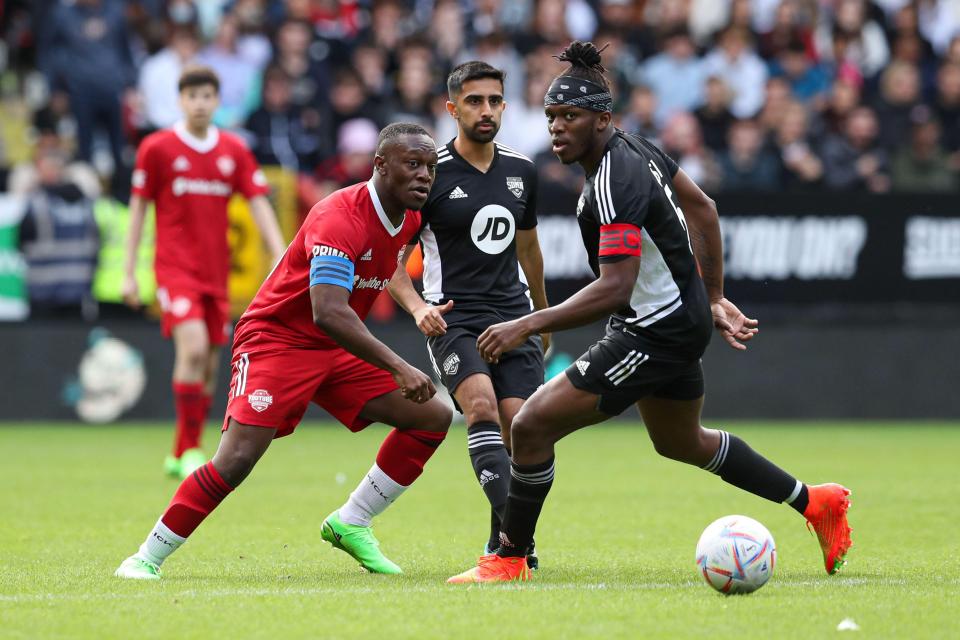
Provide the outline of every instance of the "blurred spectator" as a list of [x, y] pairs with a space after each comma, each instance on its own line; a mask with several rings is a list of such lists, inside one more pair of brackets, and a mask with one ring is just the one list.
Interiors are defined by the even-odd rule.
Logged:
[[77, 153], [81, 159], [88, 162], [93, 159], [94, 134], [100, 130], [107, 134], [114, 167], [122, 167], [125, 142], [121, 124], [121, 101], [135, 82], [136, 76], [127, 35], [128, 29], [121, 4], [107, 0], [75, 0], [71, 2], [61, 1], [37, 27], [39, 63], [53, 91], [65, 90], [69, 96], [70, 108], [77, 123]]
[[312, 28], [309, 22], [298, 19], [288, 19], [281, 24], [276, 33], [276, 49], [272, 64], [279, 67], [285, 72], [292, 82], [292, 103], [304, 110], [315, 110], [319, 113], [326, 105], [330, 86], [330, 73], [327, 61], [329, 49], [323, 42], [313, 42]]
[[781, 50], [776, 59], [771, 65], [771, 75], [786, 78], [795, 97], [804, 102], [812, 101], [815, 108], [822, 106], [826, 99], [826, 95], [830, 88], [830, 77], [826, 68], [810, 59], [805, 44], [799, 39], [793, 39]]
[[769, 133], [777, 129], [784, 115], [786, 107], [793, 100], [789, 83], [782, 77], [770, 77], [767, 82], [765, 92], [765, 100], [763, 108], [758, 117], [759, 122], [765, 132]]
[[416, 58], [412, 59], [401, 66], [397, 74], [396, 95], [390, 106], [389, 121], [398, 121], [415, 122], [429, 127], [432, 123], [431, 97], [434, 90], [435, 79], [428, 63]]
[[[34, 143], [34, 158], [47, 156], [63, 158], [66, 164], [62, 171], [63, 179], [67, 182], [77, 186], [87, 198], [94, 199], [101, 194], [101, 186], [99, 176], [88, 163], [78, 160], [67, 162], [68, 155], [62, 140], [54, 134], [44, 133], [37, 138]], [[40, 176], [38, 170], [38, 163], [33, 160], [19, 163], [15, 165], [9, 175], [6, 187], [11, 194], [24, 196], [40, 188]]]
[[893, 189], [899, 191], [911, 191], [917, 193], [954, 193], [960, 190], [960, 174], [955, 167], [951, 166], [947, 153], [941, 145], [941, 126], [934, 118], [930, 109], [924, 106], [914, 108], [911, 117], [912, 123], [910, 144], [901, 147], [894, 156], [891, 164], [892, 184]]
[[729, 130], [735, 119], [729, 108], [730, 102], [730, 92], [724, 81], [720, 77], [712, 76], [706, 82], [706, 102], [694, 112], [700, 126], [705, 144], [710, 150], [717, 151], [725, 148]]
[[920, 102], [920, 81], [919, 74], [915, 66], [904, 62], [894, 62], [882, 73], [880, 85], [880, 95], [876, 103], [875, 109], [880, 127], [880, 143], [890, 151], [898, 146], [904, 132], [909, 131], [911, 112]]
[[392, 90], [392, 86], [387, 75], [387, 68], [388, 60], [386, 52], [371, 43], [361, 43], [354, 50], [352, 56], [352, 66], [358, 74], [367, 93], [373, 96], [388, 95]]
[[459, 0], [438, 0], [434, 5], [427, 36], [434, 45], [438, 60], [444, 68], [451, 68], [459, 53], [465, 46], [465, 28], [463, 11]]
[[823, 129], [822, 134], [830, 133], [841, 134], [844, 130], [847, 117], [860, 103], [861, 93], [859, 84], [840, 78], [835, 81], [826, 106], [823, 112], [822, 123]]
[[824, 166], [824, 183], [830, 188], [836, 190], [867, 190], [877, 193], [888, 192], [890, 184], [887, 152], [878, 144], [878, 121], [873, 111], [866, 107], [858, 107], [852, 111], [846, 120], [843, 135], [830, 135], [824, 142], [821, 154]]
[[68, 182], [65, 176], [66, 158], [58, 149], [47, 148], [38, 150], [35, 161], [38, 180], [37, 186], [28, 196], [26, 213], [20, 225], [20, 245], [27, 263], [27, 285], [32, 317], [55, 317], [92, 318], [95, 314], [91, 291], [98, 247], [98, 229], [94, 215], [93, 202], [74, 184]]
[[836, 58], [836, 52], [833, 40], [838, 37], [845, 42], [844, 51], [844, 59], [854, 64], [866, 78], [871, 78], [883, 69], [889, 58], [889, 50], [884, 29], [868, 17], [866, 0], [837, 0], [833, 12], [821, 11], [822, 18], [815, 35], [816, 48], [821, 57], [839, 63], [844, 61]]
[[782, 167], [782, 180], [783, 188], [790, 190], [810, 189], [818, 185], [823, 177], [823, 164], [811, 144], [809, 132], [809, 117], [806, 108], [798, 101], [789, 104], [780, 122], [773, 139]]
[[676, 113], [669, 119], [662, 133], [662, 150], [674, 159], [685, 172], [706, 192], [715, 192], [720, 184], [722, 176], [720, 167], [712, 153], [704, 145], [699, 125], [697, 119], [689, 113]]
[[937, 95], [934, 103], [936, 115], [943, 126], [943, 141], [946, 149], [952, 153], [960, 155], [960, 63], [946, 63], [940, 68], [937, 78]]
[[[505, 36], [495, 32], [477, 39], [473, 48], [465, 50], [456, 60], [456, 65], [471, 60], [482, 60], [505, 73], [504, 84], [504, 95], [507, 102], [524, 100], [526, 89], [524, 67], [529, 65]], [[526, 58], [547, 56], [546, 61], [555, 62], [550, 56], [559, 51], [556, 47], [547, 45], [543, 51], [530, 52]]]
[[647, 85], [639, 84], [632, 89], [628, 105], [621, 119], [620, 127], [626, 132], [642, 136], [656, 143], [659, 139], [659, 130], [654, 121], [654, 117], [657, 107], [657, 96]]
[[[548, 88], [553, 79], [553, 75], [541, 71], [535, 74], [531, 68], [528, 78], [525, 100], [507, 103], [498, 140], [531, 159], [542, 151], [550, 149], [550, 139], [544, 114], [543, 100]], [[444, 142], [457, 134], [455, 127], [449, 131], [450, 135], [437, 142]], [[445, 113], [445, 119], [453, 124], [453, 119]]]
[[318, 193], [314, 201], [318, 200], [338, 189], [369, 179], [373, 171], [373, 156], [376, 149], [379, 132], [378, 124], [366, 119], [354, 119], [344, 123], [339, 132], [336, 155], [325, 162], [317, 171]]
[[670, 115], [677, 111], [691, 111], [701, 103], [703, 98], [703, 84], [706, 76], [703, 63], [697, 56], [689, 34], [685, 29], [678, 29], [664, 35], [663, 52], [649, 59], [643, 66], [635, 82], [646, 84], [655, 92], [658, 102], [655, 118], [658, 126], [662, 126]]
[[729, 147], [720, 157], [723, 189], [733, 191], [774, 191], [780, 187], [779, 164], [774, 154], [765, 148], [763, 132], [759, 124], [753, 120], [739, 120], [732, 125], [729, 134]]
[[257, 105], [259, 89], [259, 68], [243, 56], [238, 48], [239, 28], [238, 19], [232, 14], [228, 13], [223, 16], [214, 39], [198, 56], [198, 61], [212, 68], [220, 78], [220, 105], [214, 117], [214, 123], [225, 128], [234, 128], [240, 126]]
[[741, 119], [753, 117], [762, 107], [764, 100], [764, 88], [768, 73], [767, 67], [751, 48], [751, 41], [748, 32], [740, 28], [732, 27], [723, 31], [718, 40], [718, 45], [704, 60], [703, 65], [707, 76], [717, 76], [723, 79], [734, 95], [729, 107], [734, 116]]
[[174, 26], [170, 28], [166, 47], [147, 59], [142, 65], [138, 83], [147, 127], [151, 130], [169, 127], [182, 118], [179, 100], [178, 81], [185, 66], [194, 60], [199, 50], [200, 44], [193, 27], [187, 26]]
[[344, 122], [357, 118], [365, 118], [375, 121], [379, 127], [386, 123], [378, 107], [370, 98], [365, 86], [356, 71], [351, 68], [342, 68], [335, 74], [330, 95], [330, 101], [332, 109], [332, 120], [334, 128], [338, 130]]
[[[657, 53], [655, 37], [651, 30], [644, 25], [642, 18], [642, 12], [638, 4], [630, 0], [599, 0], [598, 5], [600, 30], [606, 33], [616, 33], [618, 38], [624, 43], [624, 53], [631, 57], [636, 56], [641, 60]], [[608, 42], [599, 31], [594, 40], [602, 46]], [[637, 60], [629, 60], [620, 62], [622, 64], [634, 64]]]
[[34, 135], [39, 136], [51, 135], [63, 140], [74, 140], [76, 136], [77, 124], [70, 111], [70, 100], [68, 94], [63, 91], [54, 91], [45, 105], [44, 105], [34, 113], [33, 121]]
[[813, 56], [812, 34], [808, 24], [804, 24], [799, 5], [799, 0], [784, 0], [776, 5], [772, 26], [768, 30], [760, 29], [762, 34], [759, 40], [758, 51], [763, 58], [770, 60], [776, 59], [796, 42], [802, 43], [808, 56]]
[[296, 172], [309, 172], [325, 157], [331, 154], [330, 135], [327, 130], [328, 122], [320, 120], [319, 112], [314, 109], [303, 109], [292, 102], [293, 82], [281, 67], [271, 67], [264, 73], [262, 106], [248, 118], [245, 127], [251, 140], [251, 149], [260, 164], [282, 166]]

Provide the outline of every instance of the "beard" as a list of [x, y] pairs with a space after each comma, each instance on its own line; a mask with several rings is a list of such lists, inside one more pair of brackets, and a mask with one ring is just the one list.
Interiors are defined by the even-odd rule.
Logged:
[[[493, 121], [480, 121], [472, 127], [468, 129], [464, 129], [464, 132], [467, 138], [476, 143], [487, 143], [493, 140], [499, 131], [499, 125]], [[485, 132], [479, 131], [477, 127], [481, 124], [488, 124], [492, 125], [492, 130]]]

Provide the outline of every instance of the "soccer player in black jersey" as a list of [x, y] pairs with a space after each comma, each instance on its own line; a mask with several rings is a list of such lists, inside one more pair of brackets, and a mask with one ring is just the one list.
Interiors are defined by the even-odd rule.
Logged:
[[704, 387], [700, 358], [715, 327], [732, 347], [743, 350], [757, 332], [757, 321], [745, 317], [723, 294], [722, 245], [715, 203], [669, 158], [647, 140], [618, 131], [611, 123], [612, 101], [598, 50], [590, 43], [573, 42], [559, 58], [570, 66], [553, 82], [545, 98], [545, 111], [555, 155], [565, 164], [580, 163], [587, 179], [577, 206], [578, 223], [596, 280], [557, 306], [488, 328], [478, 339], [478, 349], [486, 361], [497, 362], [534, 333], [578, 327], [611, 314], [605, 335], [560, 376], [555, 377], [528, 399], [512, 423], [512, 474], [498, 553], [481, 557], [477, 565], [449, 582], [488, 582], [529, 579], [530, 574], [522, 553], [531, 538], [554, 475], [554, 443], [576, 430], [606, 420], [636, 403], [658, 454], [704, 468], [737, 487], [773, 501], [788, 503], [806, 518], [818, 535], [828, 574], [839, 570], [851, 544], [846, 515], [849, 491], [836, 483], [808, 487], [760, 455], [735, 435], [700, 426]]
[[[535, 309], [547, 308], [542, 259], [536, 231], [537, 172], [531, 160], [495, 140], [506, 104], [503, 95], [503, 72], [481, 61], [470, 61], [456, 67], [448, 77], [448, 112], [458, 123], [458, 137], [439, 148], [436, 180], [424, 208], [419, 239], [424, 261], [423, 296], [418, 295], [404, 269], [400, 267], [387, 288], [400, 305], [410, 313], [427, 338], [428, 353], [436, 371], [466, 419], [469, 453], [476, 476], [491, 505], [491, 527], [486, 552], [498, 548], [501, 519], [507, 499], [510, 469], [509, 448], [510, 423], [523, 403], [544, 381], [543, 355], [549, 340], [548, 334], [528, 335], [495, 363], [483, 361], [476, 348], [477, 337], [490, 325], [522, 317]], [[527, 560], [535, 569], [537, 560], [530, 541]]]

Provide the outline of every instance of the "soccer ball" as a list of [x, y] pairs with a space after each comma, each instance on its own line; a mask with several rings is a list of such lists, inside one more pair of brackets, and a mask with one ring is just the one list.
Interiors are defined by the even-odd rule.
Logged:
[[709, 525], [701, 535], [696, 548], [696, 561], [699, 572], [710, 586], [724, 594], [746, 594], [757, 590], [767, 582], [773, 573], [776, 557], [775, 541], [769, 531], [758, 521], [742, 515], [729, 515], [718, 519]]

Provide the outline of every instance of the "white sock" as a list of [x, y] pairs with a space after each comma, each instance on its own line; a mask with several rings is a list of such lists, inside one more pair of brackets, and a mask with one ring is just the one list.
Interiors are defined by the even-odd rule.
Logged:
[[165, 559], [180, 547], [187, 539], [174, 533], [159, 520], [139, 549], [136, 555], [142, 559], [161, 565]]
[[339, 511], [340, 518], [344, 523], [359, 526], [370, 526], [372, 517], [380, 514], [402, 494], [408, 488], [397, 483], [392, 479], [375, 463]]

